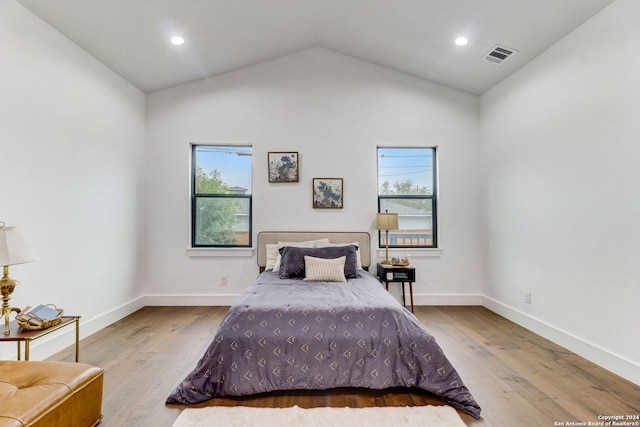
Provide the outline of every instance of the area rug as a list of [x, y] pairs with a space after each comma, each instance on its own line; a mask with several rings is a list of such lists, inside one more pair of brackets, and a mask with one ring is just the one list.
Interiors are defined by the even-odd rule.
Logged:
[[383, 407], [359, 408], [335, 408], [325, 407], [304, 409], [297, 406], [289, 408], [259, 408], [240, 406], [227, 407], [223, 406], [214, 406], [201, 408], [188, 408], [183, 410], [175, 421], [172, 427], [241, 427], [248, 426], [271, 427], [361, 427], [384, 426], [403, 427], [407, 426], [436, 427], [465, 427], [464, 423], [454, 408], [447, 406]]

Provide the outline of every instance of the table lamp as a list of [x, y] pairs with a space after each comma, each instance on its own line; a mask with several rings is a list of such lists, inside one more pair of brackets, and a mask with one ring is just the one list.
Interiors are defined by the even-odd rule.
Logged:
[[0, 291], [2, 295], [2, 315], [4, 319], [5, 326], [4, 335], [10, 335], [9, 322], [9, 318], [12, 311], [20, 312], [19, 308], [9, 306], [9, 301], [13, 292], [15, 287], [19, 282], [9, 277], [9, 266], [33, 261], [37, 258], [28, 247], [15, 227], [6, 227], [4, 222], [0, 221], [0, 266], [3, 266], [3, 275], [0, 281]]
[[389, 260], [388, 253], [389, 242], [388, 235], [388, 230], [398, 230], [398, 213], [389, 213], [386, 209], [384, 213], [377, 213], [376, 229], [385, 231], [385, 241], [386, 245], [385, 257], [385, 261], [380, 264], [389, 265], [391, 264]]

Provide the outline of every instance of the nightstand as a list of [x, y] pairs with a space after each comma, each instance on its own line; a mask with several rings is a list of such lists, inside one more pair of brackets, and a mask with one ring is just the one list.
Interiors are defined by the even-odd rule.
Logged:
[[415, 279], [415, 268], [409, 267], [398, 267], [389, 265], [385, 265], [378, 263], [377, 266], [377, 275], [380, 281], [385, 283], [386, 289], [388, 291], [390, 282], [394, 282], [401, 283], [402, 289], [402, 297], [403, 305], [405, 302], [405, 283], [409, 283], [409, 289], [412, 314], [414, 310], [413, 295], [413, 290], [412, 286]]
[[17, 342], [17, 359], [21, 361], [21, 342], [25, 342], [25, 361], [29, 361], [30, 353], [30, 342], [66, 326], [75, 324], [75, 362], [79, 362], [79, 322], [80, 316], [62, 316], [60, 324], [41, 330], [25, 330], [21, 329], [16, 320], [12, 320], [10, 323], [10, 335], [4, 335], [0, 334], [0, 342]]

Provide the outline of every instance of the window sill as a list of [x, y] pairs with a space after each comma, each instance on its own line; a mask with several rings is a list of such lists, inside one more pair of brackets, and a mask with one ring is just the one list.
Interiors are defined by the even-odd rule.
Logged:
[[[402, 257], [408, 255], [409, 259], [416, 258], [437, 258], [441, 257], [442, 253], [442, 248], [431, 248], [417, 249], [415, 248], [409, 249], [389, 248], [389, 258], [396, 257]], [[385, 257], [385, 249], [377, 249], [377, 253], [378, 257], [384, 259]]]
[[187, 253], [188, 257], [252, 257], [254, 253], [254, 248], [187, 248]]

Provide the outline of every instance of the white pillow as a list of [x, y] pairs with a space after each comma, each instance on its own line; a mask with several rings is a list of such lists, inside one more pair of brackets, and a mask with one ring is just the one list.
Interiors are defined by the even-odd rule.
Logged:
[[314, 248], [316, 244], [321, 243], [328, 243], [330, 239], [326, 238], [322, 239], [298, 242], [278, 242], [278, 244], [272, 245], [270, 244], [266, 245], [267, 253], [267, 260], [265, 270], [273, 269], [273, 271], [279, 271], [280, 265], [280, 261], [281, 257], [279, 251], [280, 248], [287, 246], [297, 247]]
[[265, 270], [271, 270], [275, 267], [276, 261], [279, 255], [278, 249], [278, 244], [267, 244], [266, 247], [266, 261]]
[[317, 244], [316, 248], [327, 247], [336, 247], [341, 246], [352, 245], [356, 246], [357, 250], [356, 249], [357, 259], [357, 268], [362, 270], [361, 255], [360, 250], [358, 242], [346, 243], [332, 243], [326, 242], [328, 243], [321, 243]]
[[304, 256], [305, 264], [305, 281], [345, 282], [347, 281], [344, 274], [344, 268], [346, 260], [346, 256], [332, 259], [325, 259], [308, 256]]

